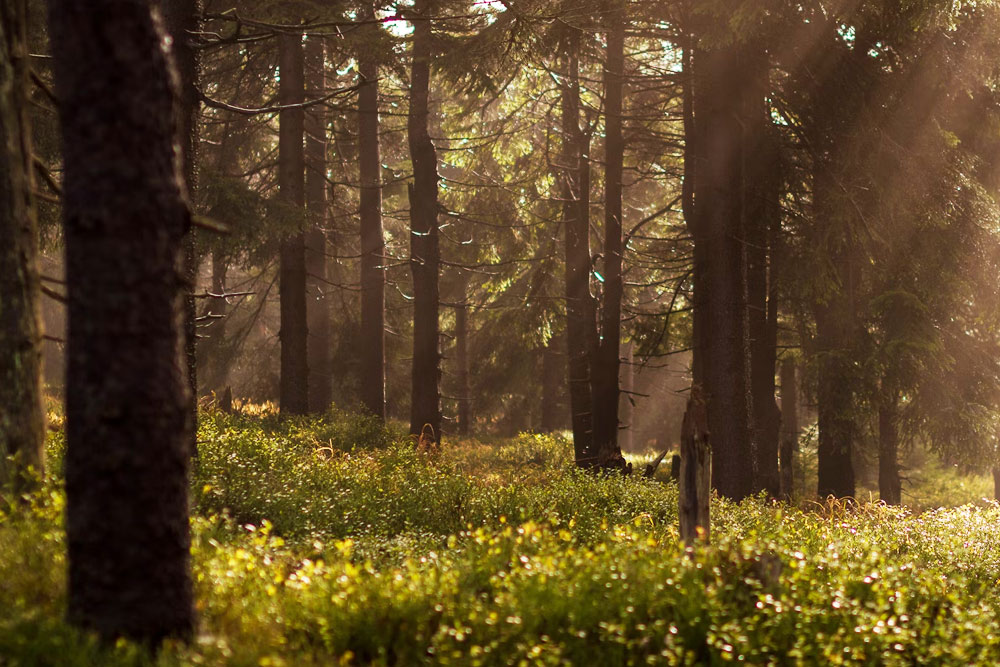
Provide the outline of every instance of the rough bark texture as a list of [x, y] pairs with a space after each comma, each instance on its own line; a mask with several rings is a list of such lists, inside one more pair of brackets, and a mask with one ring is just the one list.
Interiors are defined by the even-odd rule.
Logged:
[[685, 413], [682, 427], [679, 475], [679, 523], [681, 539], [688, 543], [698, 540], [708, 541], [710, 536], [710, 516], [709, 509], [711, 493], [712, 465], [713, 455], [709, 440], [707, 411], [698, 389], [694, 388]]
[[[411, 229], [411, 265], [414, 289], [414, 336], [410, 433], [437, 441], [441, 434], [439, 325], [439, 271], [440, 257], [438, 223], [438, 179], [436, 150], [429, 133], [429, 101], [430, 67], [432, 41], [431, 20], [418, 20], [414, 23], [408, 139], [415, 180], [409, 189]], [[413, 11], [420, 16], [430, 16], [434, 9], [432, 0], [416, 0]]]
[[[280, 374], [280, 409], [283, 414], [305, 414], [308, 410], [308, 332], [304, 235], [300, 222], [298, 228], [281, 241], [279, 273], [281, 369]], [[279, 111], [279, 159], [278, 170], [279, 194], [290, 215], [296, 215], [304, 209], [304, 109], [292, 108]], [[304, 97], [304, 63], [301, 35], [282, 33], [279, 37], [279, 59], [280, 69], [279, 100], [282, 105], [302, 104]]]
[[695, 307], [704, 316], [697, 334], [705, 337], [695, 345], [701, 349], [705, 397], [714, 458], [713, 484], [722, 496], [739, 501], [752, 492], [755, 459], [751, 393], [743, 214], [744, 180], [743, 168], [745, 160], [741, 96], [735, 93], [744, 85], [744, 52], [739, 46], [728, 46], [697, 50], [694, 55], [694, 113], [696, 125], [695, 155], [695, 245], [704, 251], [703, 264], [695, 268]]
[[180, 272], [184, 236], [190, 221], [176, 141], [178, 123], [175, 106], [178, 84], [165, 54], [163, 25], [148, 2], [119, 0], [51, 0], [49, 25], [55, 68], [65, 165], [63, 208], [68, 291], [66, 517], [69, 565], [68, 610], [71, 621], [109, 638], [122, 635], [154, 644], [166, 636], [189, 636], [194, 622], [189, 564], [188, 471], [194, 422], [184, 360], [184, 279]]
[[[308, 338], [307, 343], [309, 378], [308, 382], [310, 411], [316, 413], [326, 412], [332, 404], [332, 333], [330, 287], [327, 272], [328, 241], [327, 236], [327, 190], [326, 167], [327, 158], [326, 109], [325, 105], [315, 105], [306, 109], [304, 121], [305, 143], [304, 151], [305, 167], [305, 203], [309, 221], [305, 239], [305, 256], [307, 280], [307, 314]], [[306, 77], [306, 98], [317, 99], [325, 90], [324, 42], [322, 37], [312, 35], [306, 39], [304, 50], [304, 66]]]
[[780, 465], [781, 497], [786, 500], [791, 500], [794, 489], [794, 461], [798, 446], [799, 431], [797, 374], [796, 363], [793, 357], [789, 356], [783, 359], [780, 368], [781, 398], [781, 426]]
[[890, 505], [899, 505], [901, 501], [901, 489], [900, 468], [898, 460], [899, 438], [899, 396], [897, 392], [889, 391], [882, 398], [878, 413], [879, 433], [879, 494], [882, 501]]
[[608, 24], [606, 61], [604, 71], [605, 106], [605, 230], [603, 270], [604, 278], [600, 320], [600, 333], [592, 366], [593, 420], [594, 453], [598, 457], [597, 466], [623, 469], [626, 465], [618, 443], [620, 389], [619, 384], [621, 321], [623, 291], [622, 262], [623, 247], [622, 214], [624, 142], [622, 128], [622, 108], [624, 81], [624, 45], [625, 21], [623, 4], [611, 2], [604, 17]]
[[[361, 335], [364, 342], [361, 354], [361, 399], [364, 407], [384, 421], [386, 409], [385, 388], [384, 318], [385, 304], [385, 280], [384, 261], [385, 247], [382, 218], [381, 160], [380, 154], [378, 104], [378, 61], [374, 45], [367, 45], [358, 58], [360, 75], [365, 80], [358, 93], [360, 200], [361, 272]], [[372, 24], [361, 28], [372, 39], [379, 34], [379, 26]], [[369, 20], [374, 18], [373, 6], [365, 5], [363, 17]]]
[[[22, 0], [14, 0], [0, 5], [0, 484], [7, 482], [15, 470], [25, 470], [29, 465], [40, 471], [42, 466], [45, 425], [41, 370], [42, 329], [38, 259], [38, 243], [33, 196], [33, 168], [27, 110], [27, 95], [29, 64], [26, 34], [26, 3]], [[8, 468], [8, 459], [15, 456], [15, 468]]]

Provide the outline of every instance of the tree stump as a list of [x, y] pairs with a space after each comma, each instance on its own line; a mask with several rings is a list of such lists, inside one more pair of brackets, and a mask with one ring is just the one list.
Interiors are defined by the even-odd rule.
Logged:
[[679, 490], [679, 509], [680, 535], [682, 540], [689, 543], [699, 539], [707, 541], [710, 533], [709, 501], [711, 490], [711, 450], [707, 422], [707, 412], [698, 387], [693, 387], [683, 421], [681, 439], [681, 456]]

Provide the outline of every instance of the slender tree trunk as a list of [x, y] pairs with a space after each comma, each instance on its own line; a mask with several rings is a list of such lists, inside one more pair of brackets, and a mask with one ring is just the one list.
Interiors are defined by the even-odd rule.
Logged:
[[879, 408], [878, 416], [879, 422], [879, 487], [880, 499], [888, 505], [899, 505], [901, 501], [901, 488], [900, 469], [898, 460], [899, 438], [899, 393], [894, 391], [888, 391], [882, 398]]
[[[385, 279], [384, 264], [385, 246], [382, 222], [381, 162], [379, 140], [378, 97], [378, 59], [370, 46], [358, 56], [360, 76], [365, 80], [359, 91], [359, 165], [361, 185], [360, 199], [361, 253], [361, 334], [365, 344], [362, 350], [361, 391], [362, 402], [370, 412], [384, 420], [386, 411], [385, 398], [384, 314], [385, 310]], [[373, 38], [379, 34], [380, 28], [375, 23], [360, 28]], [[366, 3], [362, 18], [374, 20], [374, 7]]]
[[626, 465], [618, 443], [620, 389], [619, 384], [621, 321], [623, 290], [623, 247], [622, 214], [624, 143], [622, 127], [623, 90], [624, 86], [624, 47], [625, 25], [624, 6], [620, 0], [610, 2], [605, 18], [608, 23], [606, 61], [604, 71], [605, 103], [605, 212], [604, 282], [601, 304], [600, 332], [592, 372], [594, 446], [598, 466], [624, 469]]
[[465, 301], [467, 289], [463, 288], [462, 303], [455, 308], [455, 332], [458, 390], [458, 419], [459, 433], [464, 436], [469, 435], [471, 423], [471, 403], [469, 373], [468, 342], [468, 305]]
[[713, 484], [722, 496], [738, 501], [750, 494], [753, 488], [755, 451], [750, 376], [744, 217], [743, 210], [745, 158], [741, 98], [732, 92], [742, 89], [744, 75], [744, 50], [737, 45], [697, 50], [694, 55], [694, 112], [696, 125], [695, 244], [705, 250], [702, 278], [696, 277], [696, 288], [705, 292], [695, 296], [695, 309], [702, 309], [702, 361], [709, 427], [713, 451]]
[[[227, 303], [225, 298], [210, 298], [206, 313], [209, 317], [208, 337], [200, 348], [209, 348], [212, 365], [205, 388], [207, 392], [214, 392], [220, 396], [227, 385], [229, 369], [231, 361], [230, 352], [227, 348]], [[225, 294], [228, 265], [224, 256], [216, 250], [212, 253], [211, 266], [211, 293], [217, 295]]]
[[681, 439], [681, 448], [678, 480], [679, 484], [679, 530], [681, 539], [690, 544], [697, 540], [708, 542], [710, 535], [710, 505], [713, 452], [710, 441], [706, 407], [701, 398], [699, 386], [695, 386], [692, 390], [683, 419]]
[[[309, 409], [308, 370], [308, 348], [307, 289], [304, 233], [299, 222], [299, 229], [281, 241], [279, 270], [281, 367], [279, 408], [283, 414], [305, 414]], [[303, 140], [304, 130], [304, 112], [302, 108], [292, 108], [279, 111], [279, 153], [278, 176], [280, 197], [290, 213], [301, 213], [305, 204], [304, 181], [305, 164]], [[301, 34], [283, 33], [279, 37], [279, 57], [280, 69], [279, 100], [282, 105], [301, 104], [304, 100], [304, 61]]]
[[560, 393], [561, 383], [560, 378], [565, 378], [565, 370], [562, 363], [563, 356], [559, 353], [555, 335], [542, 350], [542, 389], [541, 412], [541, 431], [549, 433], [559, 429], [564, 422], [560, 417]]
[[782, 361], [780, 368], [781, 394], [781, 429], [780, 462], [781, 497], [786, 500], [791, 500], [794, 489], [794, 460], [798, 447], [798, 440], [800, 428], [798, 417], [798, 395], [796, 362], [792, 356], [786, 356]]
[[113, 0], [50, 0], [49, 12], [65, 166], [63, 208], [68, 293], [66, 515], [69, 568], [68, 610], [71, 621], [110, 638], [122, 635], [154, 644], [167, 636], [189, 636], [194, 624], [189, 558], [188, 476], [194, 418], [184, 362], [184, 287], [179, 272], [190, 216], [175, 146], [179, 121], [174, 111], [177, 91], [163, 45], [166, 37], [152, 2]]
[[[440, 256], [438, 226], [438, 179], [436, 150], [429, 133], [429, 97], [432, 30], [430, 20], [415, 20], [414, 25], [408, 139], [415, 180], [409, 189], [411, 228], [411, 266], [414, 288], [414, 339], [410, 433], [437, 441], [441, 435], [439, 321], [439, 270]], [[419, 16], [431, 16], [434, 9], [432, 0], [416, 0], [413, 11]]]
[[634, 409], [632, 395], [635, 389], [634, 342], [630, 341], [626, 344], [623, 358], [625, 362], [621, 370], [621, 379], [622, 395], [620, 401], [620, 413], [623, 426], [619, 437], [621, 448], [625, 451], [634, 451]]
[[[690, 235], [694, 239], [700, 239], [702, 234], [699, 228], [694, 195], [695, 191], [697, 144], [698, 137], [694, 113], [694, 71], [692, 38], [685, 35], [682, 53], [682, 107], [684, 142], [683, 157], [682, 209], [684, 220]], [[707, 259], [705, 243], [695, 242], [693, 247], [692, 292], [689, 296], [694, 306], [692, 314], [692, 356], [691, 373], [693, 386], [703, 387], [705, 380], [704, 366], [703, 362], [707, 340], [705, 322], [706, 307], [699, 304], [707, 294]]]
[[[331, 299], [327, 297], [330, 289], [327, 273], [327, 189], [326, 166], [327, 161], [326, 114], [324, 105], [315, 105], [306, 109], [304, 121], [305, 141], [304, 155], [305, 163], [305, 203], [309, 221], [305, 239], [305, 256], [307, 280], [307, 302], [309, 393], [310, 412], [323, 413], [332, 405], [332, 342]], [[312, 36], [306, 39], [304, 51], [307, 97], [314, 100], [325, 92], [325, 60], [324, 37]]]
[[[42, 327], [37, 233], [33, 191], [33, 168], [27, 107], [30, 64], [27, 41], [27, 17], [25, 0], [13, 0], [0, 6], [0, 484], [7, 482], [18, 472], [33, 467], [40, 472], [42, 467], [45, 423], [41, 368]], [[14, 469], [8, 469], [8, 457], [14, 457]]]
[[994, 497], [996, 501], [1000, 501], [1000, 468], [992, 468], [992, 474], [994, 482]]

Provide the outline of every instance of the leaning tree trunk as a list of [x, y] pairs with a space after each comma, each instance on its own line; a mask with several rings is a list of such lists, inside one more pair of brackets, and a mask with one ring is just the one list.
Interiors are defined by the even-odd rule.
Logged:
[[[408, 139], [415, 180], [409, 189], [411, 228], [411, 265], [414, 289], [414, 336], [410, 433], [436, 442], [441, 436], [439, 323], [439, 271], [440, 257], [438, 223], [438, 179], [436, 150], [429, 133], [429, 95], [431, 51], [433, 38], [430, 19], [421, 19], [414, 22]], [[429, 17], [434, 9], [431, 0], [415, 0], [414, 11], [418, 17]]]
[[626, 464], [618, 443], [620, 389], [619, 384], [621, 321], [623, 290], [623, 246], [622, 213], [624, 143], [622, 125], [624, 74], [624, 48], [625, 26], [624, 6], [621, 0], [611, 2], [606, 15], [607, 29], [607, 52], [604, 75], [605, 99], [605, 214], [604, 281], [601, 303], [600, 334], [592, 367], [593, 417], [593, 444], [598, 467], [625, 469]]
[[[306, 285], [305, 244], [301, 222], [296, 222], [297, 229], [281, 241], [279, 274], [281, 367], [280, 374], [280, 409], [283, 414], [305, 414], [308, 410], [308, 331]], [[279, 193], [289, 215], [298, 217], [304, 209], [304, 112], [301, 106], [282, 109], [279, 114], [279, 158], [278, 171]], [[279, 100], [282, 106], [301, 105], [304, 100], [304, 63], [301, 34], [283, 33], [278, 37], [280, 67]]]
[[70, 621], [109, 638], [124, 636], [154, 644], [167, 636], [190, 636], [194, 623], [192, 585], [189, 570], [188, 470], [194, 420], [184, 361], [183, 277], [179, 272], [190, 215], [175, 145], [179, 122], [174, 110], [178, 90], [164, 46], [165, 35], [153, 3], [136, 0], [50, 0], [48, 13], [65, 162], [63, 209], [68, 294], [66, 516], [69, 569], [68, 610]]
[[797, 374], [795, 359], [789, 355], [784, 358], [780, 366], [781, 400], [781, 427], [780, 460], [781, 498], [787, 501], [791, 500], [794, 489], [794, 461], [798, 446], [798, 438], [799, 434]]
[[[26, 4], [24, 0], [14, 0], [0, 5], [0, 484], [7, 482], [15, 471], [20, 472], [32, 467], [40, 472], [43, 462], [45, 419], [41, 373], [42, 324], [40, 305], [40, 283], [38, 263], [38, 243], [33, 192], [33, 169], [27, 109], [27, 93], [30, 66], [26, 32]], [[8, 457], [14, 457], [14, 469], [8, 468]]]
[[899, 505], [901, 501], [901, 487], [900, 468], [898, 459], [899, 441], [899, 393], [894, 391], [888, 391], [884, 389], [885, 393], [880, 403], [878, 412], [879, 428], [879, 489], [880, 499], [888, 505]]
[[[321, 413], [330, 408], [332, 401], [332, 332], [330, 288], [327, 272], [327, 188], [326, 165], [327, 161], [326, 114], [324, 105], [318, 104], [307, 108], [304, 119], [305, 201], [309, 224], [305, 239], [305, 257], [307, 281], [307, 321], [308, 333], [307, 348], [309, 377], [308, 381], [310, 412]], [[325, 53], [323, 37], [311, 36], [306, 39], [304, 53], [307, 96], [313, 99], [320, 97], [325, 89]]]
[[[721, 495], [734, 500], [742, 499], [752, 492], [755, 454], [750, 375], [744, 218], [743, 211], [745, 158], [741, 99], [732, 92], [740, 90], [744, 82], [744, 49], [736, 44], [695, 51], [694, 58], [694, 115], [696, 124], [695, 197], [695, 245], [704, 251], [704, 265], [696, 269], [696, 287], [704, 292], [695, 296], [695, 308], [703, 310], [700, 334], [705, 337], [695, 345], [702, 348], [704, 387], [713, 453], [713, 485]], [[697, 274], [699, 268], [704, 272], [700, 279]]]
[[[367, 42], [358, 56], [359, 72], [363, 80], [358, 93], [358, 118], [360, 190], [361, 284], [361, 335], [364, 342], [361, 353], [361, 399], [364, 406], [381, 420], [385, 419], [385, 361], [384, 342], [385, 276], [384, 265], [385, 247], [382, 220], [381, 162], [379, 140], [378, 97], [378, 61], [374, 43]], [[373, 40], [380, 32], [379, 25], [372, 23], [361, 28]], [[373, 21], [375, 17], [373, 5], [365, 4], [362, 19]]]

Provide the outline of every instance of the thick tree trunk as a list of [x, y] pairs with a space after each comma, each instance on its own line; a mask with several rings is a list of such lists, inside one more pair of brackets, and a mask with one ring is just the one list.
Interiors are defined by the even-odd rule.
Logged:
[[[415, 20], [414, 25], [410, 101], [407, 129], [414, 179], [409, 189], [411, 228], [411, 265], [414, 289], [414, 336], [410, 433], [437, 441], [441, 435], [439, 325], [439, 269], [440, 257], [438, 223], [438, 179], [436, 150], [429, 133], [429, 96], [432, 31], [430, 20]], [[430, 16], [433, 12], [432, 0], [416, 0], [413, 11], [419, 16]]]
[[[305, 414], [309, 409], [308, 368], [308, 348], [307, 289], [304, 233], [299, 222], [299, 229], [281, 241], [279, 274], [281, 367], [279, 404], [282, 414]], [[279, 114], [279, 159], [278, 170], [279, 194], [289, 213], [298, 214], [303, 210], [305, 202], [304, 183], [304, 110], [300, 108], [282, 109]], [[283, 32], [279, 37], [279, 57], [280, 69], [279, 100], [282, 105], [301, 104], [304, 100], [304, 62], [301, 35]]]
[[798, 410], [798, 395], [796, 362], [792, 356], [785, 356], [780, 366], [781, 398], [781, 429], [780, 462], [781, 496], [784, 500], [791, 500], [794, 489], [794, 461], [798, 448], [799, 427]]
[[471, 402], [469, 376], [468, 340], [469, 333], [468, 324], [468, 305], [464, 302], [465, 296], [463, 289], [463, 302], [455, 308], [455, 329], [457, 376], [458, 410], [458, 421], [459, 433], [464, 436], [469, 435], [471, 424]]
[[566, 329], [569, 394], [575, 458], [577, 465], [589, 468], [596, 460], [596, 454], [593, 450], [593, 402], [591, 386], [591, 374], [592, 342], [595, 336], [595, 308], [589, 285], [591, 265], [588, 212], [581, 203], [588, 199], [584, 194], [583, 172], [584, 136], [580, 126], [579, 63], [573, 44], [566, 58], [567, 73], [561, 86], [561, 100], [562, 152], [560, 162], [561, 172], [558, 176], [562, 183], [562, 219], [565, 236], [565, 289], [567, 321]]
[[[309, 377], [308, 381], [310, 412], [323, 413], [332, 405], [332, 333], [330, 288], [327, 273], [327, 189], [326, 166], [327, 160], [326, 113], [324, 105], [315, 105], [306, 109], [304, 121], [305, 143], [304, 153], [305, 165], [305, 204], [309, 222], [305, 238], [305, 257], [307, 280], [307, 317], [308, 335], [307, 346]], [[304, 66], [306, 77], [306, 96], [310, 99], [318, 98], [325, 92], [325, 53], [323, 37], [311, 36], [306, 39], [304, 50]]]
[[750, 494], [753, 488], [755, 451], [751, 394], [747, 299], [744, 216], [743, 211], [745, 158], [741, 98], [732, 91], [739, 91], [744, 83], [744, 50], [736, 45], [697, 50], [694, 55], [694, 113], [696, 125], [695, 244], [704, 250], [703, 265], [696, 268], [696, 285], [695, 308], [701, 310], [704, 317], [699, 334], [706, 338], [695, 345], [701, 347], [704, 387], [713, 452], [713, 484], [722, 496], [738, 501]]
[[175, 148], [178, 122], [175, 112], [177, 89], [165, 54], [163, 26], [148, 2], [50, 0], [49, 13], [65, 163], [63, 209], [68, 293], [66, 515], [69, 566], [68, 609], [70, 620], [110, 638], [122, 635], [154, 644], [167, 636], [190, 636], [194, 623], [189, 558], [188, 472], [194, 421], [184, 362], [183, 283], [179, 270], [190, 217]]
[[700, 396], [700, 390], [695, 386], [689, 399], [682, 426], [679, 474], [679, 525], [681, 539], [690, 544], [696, 540], [708, 541], [710, 536], [710, 503], [713, 453], [709, 438], [707, 410]]
[[624, 469], [626, 465], [618, 443], [620, 389], [619, 384], [622, 299], [624, 289], [622, 272], [623, 256], [622, 210], [624, 142], [622, 126], [624, 75], [624, 42], [625, 28], [624, 5], [619, 0], [611, 2], [605, 18], [608, 23], [606, 61], [604, 71], [605, 103], [605, 211], [604, 282], [601, 302], [600, 335], [592, 368], [593, 416], [594, 450], [600, 467]]
[[898, 460], [899, 438], [899, 396], [897, 392], [889, 391], [882, 399], [879, 408], [878, 416], [879, 422], [879, 487], [880, 499], [888, 505], [899, 505], [901, 501], [901, 488], [900, 469]]
[[[38, 258], [38, 243], [33, 192], [33, 167], [27, 109], [30, 64], [26, 33], [26, 4], [24, 0], [14, 0], [0, 5], [0, 485], [12, 479], [14, 473], [32, 467], [40, 472], [43, 464], [45, 421], [41, 371], [42, 326]], [[14, 469], [8, 468], [8, 457], [14, 457]]]
[[[384, 264], [385, 246], [382, 221], [381, 161], [379, 144], [378, 89], [378, 58], [369, 45], [358, 57], [359, 72], [364, 81], [358, 92], [360, 197], [361, 261], [361, 336], [365, 344], [362, 349], [361, 388], [362, 403], [372, 413], [384, 421], [386, 409], [385, 396], [384, 312], [385, 308], [385, 277]], [[373, 37], [379, 35], [380, 27], [374, 23], [360, 28]], [[369, 20], [374, 19], [374, 6], [366, 4], [361, 17]]]

